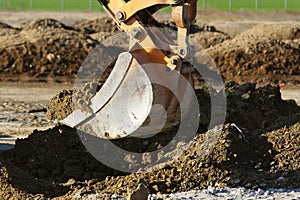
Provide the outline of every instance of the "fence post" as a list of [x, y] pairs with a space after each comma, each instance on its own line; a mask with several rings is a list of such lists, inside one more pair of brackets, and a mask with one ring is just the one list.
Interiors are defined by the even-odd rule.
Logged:
[[93, 5], [93, 1], [91, 0], [90, 1], [90, 11], [92, 11]]
[[30, 0], [30, 10], [33, 10], [33, 0]]
[[61, 11], [64, 11], [65, 9], [65, 1], [63, 0], [61, 0]]
[[229, 0], [229, 11], [232, 11], [232, 0]]
[[255, 8], [257, 11], [259, 7], [259, 3], [258, 0], [256, 0], [255, 4]]
[[202, 5], [203, 9], [206, 9], [206, 0], [203, 0]]
[[285, 0], [285, 9], [287, 12], [288, 8], [288, 0]]

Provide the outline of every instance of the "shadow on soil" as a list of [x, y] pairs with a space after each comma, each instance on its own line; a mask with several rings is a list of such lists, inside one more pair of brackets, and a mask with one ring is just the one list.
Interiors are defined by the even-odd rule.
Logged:
[[[256, 89], [254, 84], [247, 84], [239, 85], [232, 83], [226, 88], [228, 104], [226, 124], [212, 152], [204, 157], [199, 158], [199, 150], [202, 141], [201, 137], [210, 131], [199, 134], [195, 140], [195, 144], [176, 161], [165, 169], [145, 174], [127, 174], [112, 169], [98, 162], [86, 149], [82, 143], [76, 130], [62, 125], [45, 131], [34, 131], [27, 139], [17, 140], [15, 148], [1, 153], [0, 160], [6, 171], [3, 176], [8, 183], [27, 194], [42, 194], [46, 197], [56, 197], [64, 195], [68, 192], [87, 185], [92, 185], [97, 192], [114, 192], [119, 193], [126, 191], [132, 184], [134, 177], [140, 177], [148, 183], [150, 192], [154, 193], [159, 192], [165, 193], [204, 188], [208, 186], [243, 186], [249, 188], [300, 188], [300, 157], [299, 153], [300, 139], [300, 108], [292, 101], [282, 101], [279, 90], [270, 86]], [[145, 150], [152, 151], [158, 149], [173, 136], [171, 130], [170, 134], [160, 135], [145, 145], [145, 140], [123, 139], [119, 141], [119, 145], [127, 149], [133, 146], [136, 151], [142, 146]], [[118, 181], [105, 181], [107, 177], [113, 177]], [[206, 93], [198, 91], [202, 97]], [[88, 180], [97, 180], [90, 184]], [[106, 188], [109, 183], [110, 189]], [[208, 119], [210, 114], [206, 113]]]

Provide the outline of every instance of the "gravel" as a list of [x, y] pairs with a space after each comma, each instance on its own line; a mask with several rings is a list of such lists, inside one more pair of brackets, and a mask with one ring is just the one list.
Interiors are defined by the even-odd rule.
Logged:
[[276, 189], [272, 188], [265, 190], [260, 189], [252, 190], [241, 187], [239, 188], [228, 188], [228, 187], [220, 189], [214, 188], [209, 186], [208, 189], [202, 190], [198, 190], [187, 192], [177, 193], [173, 193], [165, 195], [157, 195], [153, 194], [149, 195], [148, 199], [152, 200], [165, 199], [178, 199], [182, 200], [189, 199], [199, 199], [197, 200], [206, 199], [228, 199], [226, 200], [233, 199], [263, 199], [270, 200], [275, 199], [288, 200], [286, 199], [292, 200], [292, 199], [296, 200], [300, 199], [300, 189]]
[[[194, 199], [201, 200], [208, 200], [206, 199], [214, 200], [218, 199], [227, 200], [239, 199], [248, 200], [256, 199], [269, 200], [278, 200], [276, 199], [285, 200], [300, 200], [300, 189], [276, 189], [272, 188], [265, 190], [259, 188], [255, 190], [247, 189], [243, 187], [235, 188], [230, 188], [228, 187], [219, 189], [211, 187], [206, 188], [208, 189], [200, 190], [196, 190], [187, 192], [166, 194], [151, 194], [148, 196], [148, 200], [190, 200]], [[85, 194], [79, 192], [74, 195], [73, 199], [83, 199], [88, 200], [103, 199], [122, 200], [131, 199], [123, 196], [114, 195], [98, 194], [96, 192]], [[84, 188], [81, 189], [84, 190]]]

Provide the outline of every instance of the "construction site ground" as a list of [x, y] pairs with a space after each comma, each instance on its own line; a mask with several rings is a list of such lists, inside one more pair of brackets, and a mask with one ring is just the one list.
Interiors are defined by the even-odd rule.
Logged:
[[[189, 149], [166, 168], [146, 173], [125, 173], [107, 167], [94, 158], [84, 147], [75, 129], [60, 125], [46, 118], [49, 100], [63, 90], [71, 90], [78, 70], [83, 60], [93, 48], [107, 38], [119, 32], [114, 23], [102, 13], [62, 12], [0, 12], [0, 106], [0, 199], [41, 199], [48, 198], [61, 199], [82, 198], [95, 194], [99, 199], [123, 196], [134, 193], [142, 182], [148, 192], [154, 194], [165, 194], [210, 188], [241, 187], [252, 189], [284, 188], [289, 189], [300, 189], [300, 37], [300, 13], [274, 11], [266, 12], [245, 12], [201, 11], [196, 22], [197, 26], [190, 37], [202, 45], [215, 62], [218, 70], [224, 78], [227, 101], [227, 113], [224, 126], [217, 125], [222, 131], [208, 154], [202, 155], [201, 149], [206, 138], [213, 134], [213, 130], [205, 130], [208, 122], [203, 121]], [[172, 134], [173, 129], [148, 140], [121, 139], [115, 142], [124, 149], [151, 151], [158, 149], [169, 141], [167, 136]], [[209, 120], [209, 95], [206, 90], [200, 88], [195, 91], [204, 114]], [[160, 16], [169, 27], [173, 27], [166, 12]], [[66, 98], [63, 94], [60, 98]]]

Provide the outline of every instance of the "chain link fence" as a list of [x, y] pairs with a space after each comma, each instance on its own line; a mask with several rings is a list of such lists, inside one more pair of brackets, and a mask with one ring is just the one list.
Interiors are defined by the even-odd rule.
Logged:
[[213, 9], [230, 10], [228, 11], [235, 10], [293, 10], [297, 11], [296, 10], [300, 11], [300, 0], [198, 0], [198, 5], [203, 9]]
[[[0, 0], [0, 10], [42, 10], [65, 11], [77, 10], [80, 11], [100, 11], [104, 9], [99, 5], [97, 0], [41, 0]], [[233, 10], [289, 10], [300, 11], [300, 0], [198, 0], [198, 5], [199, 9], [208, 9]]]

